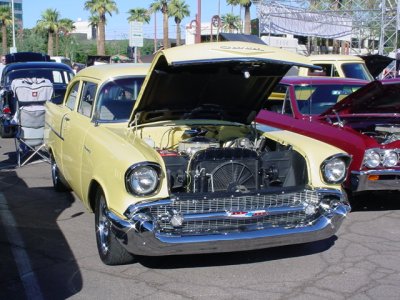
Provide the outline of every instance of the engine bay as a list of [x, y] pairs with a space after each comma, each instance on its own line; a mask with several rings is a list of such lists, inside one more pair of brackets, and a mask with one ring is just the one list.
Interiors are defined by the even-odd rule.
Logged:
[[337, 120], [333, 121], [330, 117], [326, 118], [327, 122], [333, 125], [345, 128], [350, 128], [370, 137], [374, 139], [378, 144], [383, 145], [389, 144], [400, 140], [400, 120], [396, 117], [365, 116], [355, 116], [347, 117], [349, 116], [341, 117], [337, 116]]
[[152, 128], [147, 127], [142, 129], [142, 139], [150, 146], [157, 151], [162, 158], [166, 167], [169, 188], [172, 193], [219, 193], [223, 192], [236, 193], [244, 193], [255, 192], [260, 190], [281, 187], [289, 187], [305, 185], [307, 181], [307, 169], [305, 159], [289, 145], [283, 145], [266, 137], [250, 126], [198, 126], [189, 128], [173, 126], [172, 127]]

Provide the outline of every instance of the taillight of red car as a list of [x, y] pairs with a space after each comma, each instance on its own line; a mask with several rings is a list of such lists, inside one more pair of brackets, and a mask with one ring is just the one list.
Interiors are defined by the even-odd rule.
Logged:
[[11, 109], [7, 106], [5, 107], [3, 107], [2, 112], [4, 114], [11, 114]]

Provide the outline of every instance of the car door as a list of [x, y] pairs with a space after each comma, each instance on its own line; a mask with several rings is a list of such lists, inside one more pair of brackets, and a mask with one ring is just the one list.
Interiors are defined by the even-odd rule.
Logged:
[[71, 112], [64, 117], [63, 136], [63, 153], [62, 158], [63, 174], [65, 178], [70, 184], [74, 191], [80, 196], [81, 192], [82, 166], [82, 158], [84, 154], [89, 149], [85, 149], [84, 143], [87, 133], [94, 125], [91, 120], [93, 112], [94, 102], [97, 87], [97, 83], [86, 81], [81, 81], [78, 87], [78, 83], [72, 87], [68, 96], [66, 104], [68, 105], [69, 100], [74, 108]]

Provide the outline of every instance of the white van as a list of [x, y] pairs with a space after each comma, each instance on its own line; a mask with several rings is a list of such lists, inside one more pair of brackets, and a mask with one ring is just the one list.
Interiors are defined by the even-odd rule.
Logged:
[[72, 63], [70, 59], [66, 57], [62, 56], [51, 56], [51, 59], [52, 61], [66, 64], [72, 68]]

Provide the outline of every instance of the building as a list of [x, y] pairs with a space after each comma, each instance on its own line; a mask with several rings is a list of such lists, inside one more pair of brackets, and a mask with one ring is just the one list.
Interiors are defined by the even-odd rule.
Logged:
[[[23, 6], [22, 4], [23, 0], [14, 0], [14, 10], [15, 26], [17, 30], [22, 29], [23, 29]], [[12, 0], [1, 0], [0, 3], [0, 5], [12, 5]]]
[[75, 34], [82, 34], [87, 36], [85, 37], [89, 40], [97, 38], [96, 37], [96, 30], [90, 24], [90, 22], [79, 19], [74, 23], [75, 28], [72, 33]]

